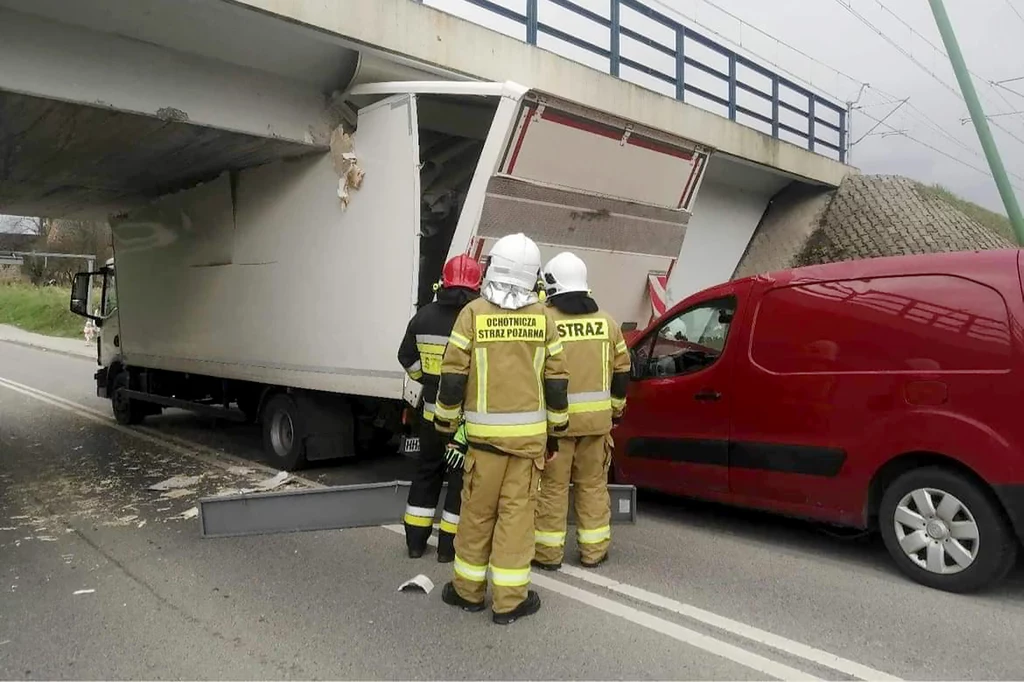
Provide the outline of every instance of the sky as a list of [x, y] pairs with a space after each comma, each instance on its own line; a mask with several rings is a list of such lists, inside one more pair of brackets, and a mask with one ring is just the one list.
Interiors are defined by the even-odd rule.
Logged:
[[[864, 172], [905, 175], [929, 184], [937, 183], [992, 210], [1006, 213], [976, 135], [967, 111], [927, 0], [642, 0], [646, 4], [714, 40], [728, 46], [840, 103], [855, 102], [852, 121], [854, 147], [849, 161]], [[1024, 0], [945, 0], [946, 6], [1019, 200], [1024, 203]], [[539, 0], [539, 21], [607, 48], [608, 31], [555, 5], [549, 0]], [[524, 27], [482, 11], [463, 0], [424, 0], [428, 4], [523, 39]], [[673, 72], [672, 59], [624, 38], [621, 54], [664, 72]], [[621, 23], [666, 45], [675, 43], [670, 33], [638, 15], [623, 9]], [[607, 60], [543, 35], [542, 46], [606, 71]], [[609, 0], [573, 0], [579, 5], [607, 18]], [[632, 81], [667, 92], [671, 88], [641, 73], [623, 73]], [[722, 82], [694, 76], [693, 83], [716, 94], [724, 94]], [[716, 55], [696, 48], [688, 55], [717, 67]], [[526, 0], [491, 0], [516, 11], [524, 13]], [[991, 82], [1021, 77], [1020, 81], [995, 86]], [[907, 102], [875, 127], [905, 97]]]

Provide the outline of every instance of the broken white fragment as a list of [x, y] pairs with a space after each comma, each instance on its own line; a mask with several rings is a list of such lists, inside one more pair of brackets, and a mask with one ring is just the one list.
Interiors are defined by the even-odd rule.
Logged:
[[253, 471], [251, 468], [240, 466], [229, 466], [227, 469], [228, 473], [235, 475], [247, 475], [253, 473]]
[[78, 590], [73, 593], [73, 595], [77, 596], [78, 595], [90, 594], [95, 593], [95, 589], [84, 589], [82, 590]]
[[420, 574], [400, 585], [398, 589], [399, 592], [421, 592], [428, 595], [434, 588], [434, 584], [430, 578], [422, 574]]
[[286, 482], [291, 474], [285, 471], [281, 471], [273, 477], [256, 484], [256, 487], [265, 491], [272, 490], [280, 486]]
[[147, 524], [147, 521], [145, 520], [141, 520], [137, 525], [137, 527], [141, 529], [143, 527]]
[[184, 476], [178, 475], [152, 485], [147, 489], [155, 491], [164, 491], [174, 489], [186, 488], [198, 483], [201, 476]]
[[193, 493], [192, 489], [183, 488], [179, 488], [166, 492], [161, 495], [161, 498], [168, 499], [176, 499], [180, 498], [185, 497]]
[[179, 516], [179, 518], [187, 520], [188, 519], [197, 518], [198, 514], [198, 507], [191, 507], [191, 508], [183, 512]]
[[57, 538], [50, 536], [37, 536], [37, 540], [44, 542], [56, 542]]

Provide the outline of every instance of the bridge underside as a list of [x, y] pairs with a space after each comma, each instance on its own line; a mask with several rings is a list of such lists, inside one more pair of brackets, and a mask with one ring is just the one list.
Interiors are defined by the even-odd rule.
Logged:
[[278, 159], [291, 158], [320, 152], [305, 144], [222, 130], [166, 119], [0, 91], [0, 212], [18, 215], [69, 216], [104, 218], [112, 212], [123, 210], [151, 198], [215, 178], [223, 170], [250, 167]]

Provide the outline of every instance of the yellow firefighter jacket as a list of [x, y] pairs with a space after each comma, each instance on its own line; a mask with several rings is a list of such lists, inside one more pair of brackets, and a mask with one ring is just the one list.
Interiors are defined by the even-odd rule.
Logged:
[[465, 306], [455, 322], [443, 359], [436, 407], [435, 424], [439, 431], [451, 433], [462, 416], [469, 446], [500, 453], [530, 458], [542, 458], [546, 452], [548, 435], [563, 435], [568, 423], [567, 395], [569, 380], [563, 349], [554, 321], [545, 306], [539, 303], [516, 310], [503, 309], [481, 297]]
[[611, 431], [613, 417], [620, 418], [624, 409], [630, 374], [630, 356], [619, 326], [611, 316], [601, 310], [587, 314], [568, 314], [552, 306], [548, 310], [555, 321], [560, 339], [563, 343], [570, 377], [568, 399], [569, 425], [564, 436], [590, 436], [606, 434]]

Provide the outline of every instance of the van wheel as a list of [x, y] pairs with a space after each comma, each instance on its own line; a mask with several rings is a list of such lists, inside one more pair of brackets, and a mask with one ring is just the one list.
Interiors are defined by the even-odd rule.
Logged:
[[1001, 510], [986, 491], [966, 477], [942, 468], [930, 467], [906, 472], [887, 487], [882, 498], [879, 513], [880, 530], [887, 549], [902, 572], [923, 585], [942, 590], [961, 593], [974, 591], [993, 584], [1005, 577], [1016, 561], [1018, 544]]
[[132, 425], [141, 423], [147, 414], [146, 405], [125, 395], [124, 391], [129, 389], [129, 373], [123, 369], [117, 374], [112, 382], [110, 391], [112, 410], [117, 422], [123, 425]]
[[272, 465], [281, 470], [288, 471], [299, 469], [306, 463], [305, 452], [305, 429], [300, 411], [292, 397], [286, 394], [279, 394], [269, 399], [265, 405], [261, 418], [264, 450]]

